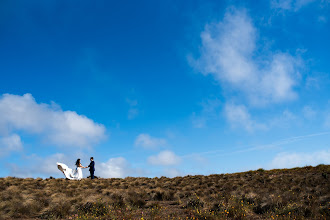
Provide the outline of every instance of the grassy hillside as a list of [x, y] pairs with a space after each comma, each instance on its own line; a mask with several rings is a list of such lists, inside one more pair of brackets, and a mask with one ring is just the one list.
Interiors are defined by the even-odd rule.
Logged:
[[330, 165], [320, 165], [316, 167], [310, 166], [301, 168], [272, 170], [266, 171], [262, 169], [239, 173], [202, 176], [190, 176], [171, 178], [134, 178], [130, 177], [123, 179], [114, 178], [106, 179], [73, 181], [62, 179], [36, 179], [28, 178], [24, 179], [11, 177], [0, 178], [0, 219], [22, 218], [31, 219], [39, 218], [44, 219], [330, 219]]

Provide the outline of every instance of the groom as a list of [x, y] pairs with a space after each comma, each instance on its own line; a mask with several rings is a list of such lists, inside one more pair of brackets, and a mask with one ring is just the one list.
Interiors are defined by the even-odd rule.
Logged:
[[91, 157], [90, 160], [91, 161], [89, 165], [88, 165], [90, 173], [91, 180], [92, 179], [94, 179], [95, 165], [95, 163], [93, 157]]

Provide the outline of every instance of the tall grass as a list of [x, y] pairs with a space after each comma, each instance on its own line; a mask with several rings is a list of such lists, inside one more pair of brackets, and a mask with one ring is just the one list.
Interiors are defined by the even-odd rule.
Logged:
[[315, 167], [308, 166], [301, 168], [251, 171], [239, 173], [202, 176], [190, 176], [171, 178], [138, 178], [128, 177], [124, 179], [117, 178], [74, 181], [62, 179], [48, 179], [16, 178], [12, 177], [0, 178], [0, 219], [330, 219], [330, 165], [320, 165]]

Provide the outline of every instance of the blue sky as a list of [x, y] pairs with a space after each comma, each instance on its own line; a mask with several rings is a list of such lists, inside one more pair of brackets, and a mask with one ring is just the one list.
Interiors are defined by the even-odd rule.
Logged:
[[76, 159], [81, 157], [83, 165], [87, 165], [90, 156], [94, 156], [96, 163], [96, 175], [105, 177], [148, 176], [181, 176], [192, 174], [230, 173], [262, 168], [266, 169], [283, 168], [330, 163], [330, 65], [329, 60], [330, 42], [330, 0], [212, 1], [78, 1], [7, 1], [0, 2], [0, 176], [35, 177], [63, 176], [56, 166], [56, 162], [63, 162], [73, 167]]

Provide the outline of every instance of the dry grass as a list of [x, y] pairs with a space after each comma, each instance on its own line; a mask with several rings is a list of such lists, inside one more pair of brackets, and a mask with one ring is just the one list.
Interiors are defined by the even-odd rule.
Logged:
[[72, 181], [61, 179], [36, 179], [28, 178], [24, 179], [11, 177], [0, 178], [0, 219], [149, 219], [330, 219], [330, 165], [320, 165], [316, 167], [311, 166], [300, 168], [272, 170], [266, 171], [262, 169], [240, 173], [203, 176], [190, 176], [171, 178], [136, 178], [128, 177], [124, 179], [119, 178]]

